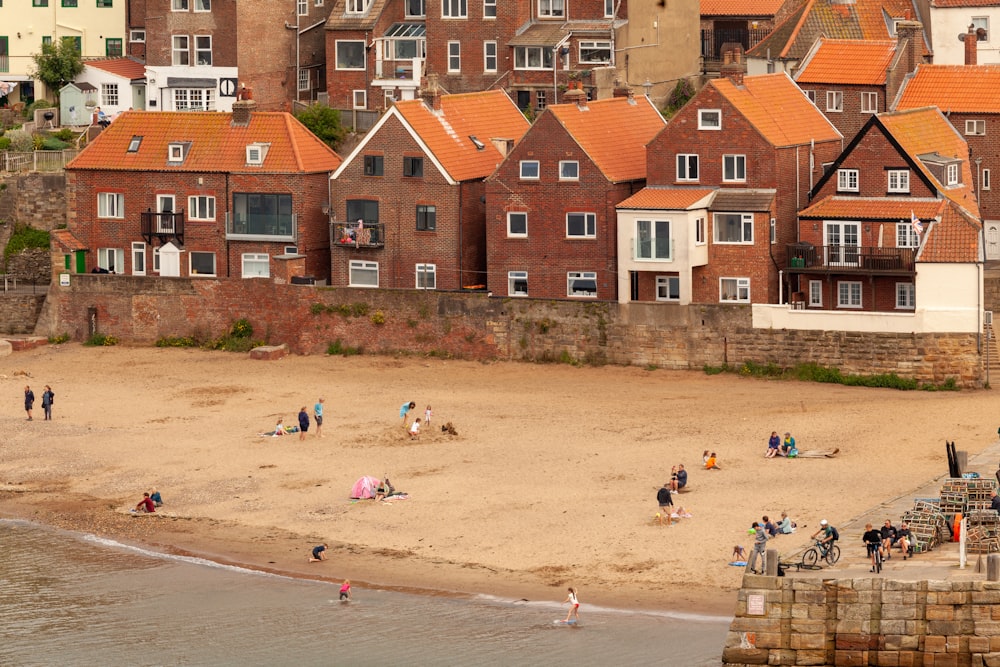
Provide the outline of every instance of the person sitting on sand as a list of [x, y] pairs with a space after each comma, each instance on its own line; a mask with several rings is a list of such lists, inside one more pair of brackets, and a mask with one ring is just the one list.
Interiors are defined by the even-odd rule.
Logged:
[[762, 527], [767, 534], [769, 538], [774, 537], [780, 533], [777, 525], [770, 521], [768, 515], [764, 515], [762, 518]]
[[327, 560], [326, 552], [328, 548], [327, 543], [322, 544], [317, 546], [312, 549], [312, 554], [308, 562], [318, 562]]
[[395, 491], [394, 487], [391, 484], [387, 476], [377, 489], [373, 500], [382, 500], [389, 496], [393, 495]]
[[161, 494], [155, 488], [150, 491], [150, 498], [154, 503], [157, 508], [163, 505]]
[[791, 436], [790, 432], [786, 432], [780, 448], [779, 454], [787, 457], [794, 456], [793, 452], [796, 451], [795, 439]]
[[778, 455], [781, 441], [776, 431], [773, 431], [769, 439], [768, 446], [765, 452], [765, 458], [773, 458]]
[[136, 510], [141, 512], [148, 513], [155, 513], [155, 502], [151, 499], [150, 494], [147, 492], [145, 492], [143, 498], [136, 506]]
[[286, 434], [285, 428], [283, 424], [283, 418], [279, 418], [276, 424], [273, 434], [274, 437], [287, 435]]
[[339, 592], [339, 600], [351, 600], [351, 589], [350, 580], [345, 580], [342, 585]]
[[683, 464], [678, 464], [675, 477], [672, 474], [671, 485], [671, 491], [674, 493], [679, 493], [686, 486], [688, 479], [688, 474]]
[[710, 456], [705, 462], [705, 470], [721, 470], [721, 468], [717, 462], [717, 456], [715, 452], [711, 452]]
[[792, 534], [797, 526], [788, 516], [784, 510], [781, 514], [781, 519], [778, 524], [778, 529], [780, 534]]

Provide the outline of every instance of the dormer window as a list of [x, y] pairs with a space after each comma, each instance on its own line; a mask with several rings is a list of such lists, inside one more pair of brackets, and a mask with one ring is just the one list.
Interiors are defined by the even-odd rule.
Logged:
[[946, 175], [946, 185], [951, 186], [959, 184], [959, 164], [955, 163], [947, 164]]
[[346, 14], [363, 14], [369, 7], [371, 3], [371, 0], [347, 0]]
[[136, 135], [131, 138], [127, 151], [127, 152], [132, 153], [138, 152], [140, 146], [143, 139], [143, 136]]
[[175, 164], [184, 162], [190, 148], [191, 144], [190, 142], [172, 142], [168, 144], [168, 163]]
[[262, 165], [269, 147], [269, 144], [263, 143], [256, 143], [246, 146], [246, 160], [248, 165]]
[[721, 110], [717, 109], [701, 109], [698, 113], [698, 130], [721, 130]]

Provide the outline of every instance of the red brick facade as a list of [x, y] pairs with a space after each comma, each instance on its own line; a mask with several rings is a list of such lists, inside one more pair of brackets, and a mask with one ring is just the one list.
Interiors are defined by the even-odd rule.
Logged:
[[886, 90], [884, 85], [872, 86], [834, 84], [799, 84], [808, 97], [848, 141], [855, 136], [873, 114], [887, 111]]

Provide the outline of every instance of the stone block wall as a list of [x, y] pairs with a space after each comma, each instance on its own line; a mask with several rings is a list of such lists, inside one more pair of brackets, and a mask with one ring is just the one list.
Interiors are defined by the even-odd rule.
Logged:
[[0, 332], [11, 334], [31, 334], [35, 329], [35, 325], [46, 298], [44, 293], [34, 294], [4, 294], [0, 290]]
[[874, 578], [827, 580], [746, 575], [739, 595], [736, 612], [723, 653], [724, 665], [832, 665], [848, 667], [870, 665], [901, 667], [933, 666], [964, 667], [1000, 666], [1000, 582], [974, 581], [901, 581]]

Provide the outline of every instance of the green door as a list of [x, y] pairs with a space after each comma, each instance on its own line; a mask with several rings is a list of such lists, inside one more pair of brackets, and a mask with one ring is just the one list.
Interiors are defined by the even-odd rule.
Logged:
[[85, 253], [86, 251], [82, 250], [78, 250], [74, 252], [75, 258], [75, 273], [86, 273], [86, 264]]

